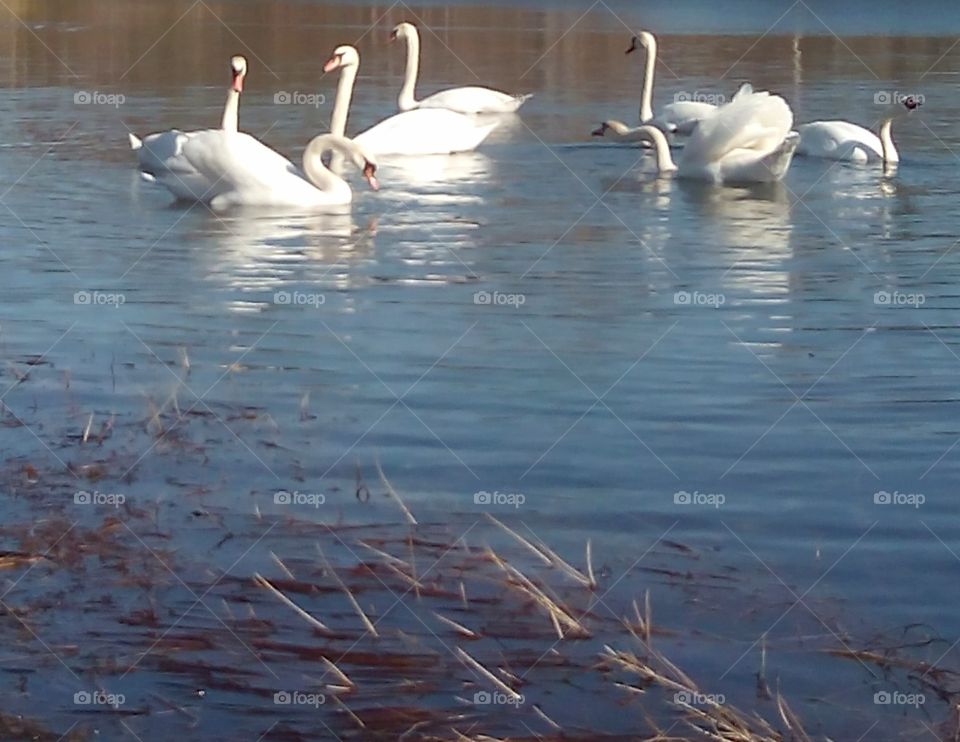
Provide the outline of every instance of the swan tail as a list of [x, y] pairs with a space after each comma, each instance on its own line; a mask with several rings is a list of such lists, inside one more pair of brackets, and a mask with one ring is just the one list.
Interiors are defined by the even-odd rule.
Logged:
[[768, 155], [763, 161], [764, 164], [769, 171], [774, 180], [779, 180], [783, 178], [788, 170], [800, 140], [800, 134], [792, 130], [783, 141], [780, 146]]
[[128, 133], [129, 143], [132, 150], [135, 151], [139, 150], [143, 144], [142, 140], [133, 133]]
[[742, 84], [738, 89], [731, 100], [735, 100], [741, 96], [748, 96], [754, 93], [753, 86], [748, 82]]
[[499, 112], [508, 113], [514, 113], [528, 100], [533, 97], [532, 93], [528, 94], [520, 94], [512, 95], [508, 98], [504, 98]]

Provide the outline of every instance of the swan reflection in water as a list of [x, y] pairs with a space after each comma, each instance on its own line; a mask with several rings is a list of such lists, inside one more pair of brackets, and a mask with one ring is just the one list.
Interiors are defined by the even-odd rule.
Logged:
[[207, 278], [235, 295], [228, 305], [235, 311], [259, 311], [263, 307], [264, 293], [295, 285], [308, 285], [317, 289], [338, 290], [354, 288], [358, 280], [363, 281], [362, 273], [351, 269], [357, 264], [373, 260], [373, 239], [375, 231], [366, 217], [355, 215], [348, 205], [337, 211], [307, 214], [285, 211], [244, 209], [230, 212], [209, 221], [198, 241], [213, 242], [216, 249], [197, 252], [199, 268]]
[[723, 283], [717, 290], [732, 293], [748, 300], [753, 299], [769, 302], [786, 302], [790, 287], [789, 262], [793, 256], [791, 237], [794, 229], [789, 191], [781, 182], [744, 187], [719, 187], [698, 183], [683, 183], [685, 200], [693, 206], [699, 219], [703, 221], [703, 233], [711, 236], [709, 240], [727, 268], [721, 276]]
[[426, 206], [441, 206], [467, 203], [474, 204], [483, 204], [483, 196], [477, 193], [477, 186], [491, 182], [495, 174], [493, 160], [480, 152], [467, 152], [455, 154], [413, 157], [401, 156], [384, 156], [379, 159], [379, 173], [382, 185], [380, 198], [384, 200], [408, 200], [416, 198], [418, 202]]

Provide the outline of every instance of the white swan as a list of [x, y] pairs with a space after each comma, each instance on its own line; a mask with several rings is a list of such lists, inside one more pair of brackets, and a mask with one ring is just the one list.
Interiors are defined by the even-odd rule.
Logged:
[[302, 171], [296, 168], [289, 160], [247, 133], [215, 130], [179, 134], [176, 144], [176, 151], [151, 174], [178, 198], [207, 203], [216, 210], [237, 206], [248, 206], [310, 208], [348, 204], [352, 199], [351, 189], [346, 182], [326, 168], [321, 157], [330, 150], [337, 151], [350, 158], [362, 172], [375, 191], [378, 187], [375, 177], [376, 164], [358, 145], [345, 138], [331, 134], [321, 135], [310, 141], [304, 151]]
[[[616, 141], [627, 143], [639, 142], [645, 146], [651, 146], [651, 142], [648, 136], [642, 130], [642, 125], [637, 127], [631, 127], [621, 121], [613, 119], [602, 121], [601, 126], [591, 132], [593, 136], [607, 137]], [[667, 135], [670, 146], [682, 147], [682, 142], [675, 139], [672, 135], [682, 133], [675, 128], [672, 130], [660, 120], [654, 119], [647, 124], [656, 126]], [[744, 82], [735, 94], [732, 100], [736, 100], [740, 95], [749, 95], [753, 93], [752, 85]], [[711, 111], [697, 119], [696, 123], [713, 113], [717, 108], [711, 104], [704, 104], [711, 106]], [[692, 133], [693, 127], [683, 128], [687, 134]], [[681, 102], [675, 105], [685, 104], [687, 102]]]
[[512, 95], [485, 87], [473, 86], [453, 88], [436, 93], [417, 102], [415, 95], [415, 89], [418, 77], [420, 52], [420, 40], [418, 31], [414, 25], [404, 22], [397, 25], [391, 32], [390, 40], [405, 39], [407, 51], [407, 58], [404, 82], [399, 95], [398, 104], [400, 111], [407, 111], [419, 108], [442, 108], [464, 113], [513, 113], [533, 95]]
[[[152, 171], [162, 169], [162, 163], [177, 153], [179, 139], [184, 133], [178, 130], [170, 130], [149, 135], [141, 139], [131, 132], [128, 135], [131, 148], [137, 155], [142, 175], [148, 180], [155, 180]], [[231, 81], [221, 121], [221, 130], [234, 132], [238, 131], [239, 121], [239, 100], [247, 70], [247, 61], [243, 56], [237, 55], [230, 58]]]
[[652, 125], [645, 125], [639, 128], [655, 145], [658, 169], [663, 173], [676, 171], [679, 177], [705, 180], [716, 184], [772, 182], [781, 179], [786, 173], [800, 137], [791, 130], [793, 118], [790, 108], [782, 98], [762, 92], [739, 96], [701, 121], [692, 134], [684, 150], [678, 167], [672, 160], [667, 139], [660, 129]]
[[662, 107], [659, 114], [655, 117], [652, 108], [652, 98], [657, 51], [657, 43], [653, 33], [642, 31], [632, 38], [631, 45], [625, 53], [630, 54], [642, 46], [647, 51], [643, 86], [641, 95], [639, 119], [641, 124], [651, 124], [670, 134], [689, 135], [700, 120], [714, 112], [717, 108], [714, 104], [698, 101], [677, 101]]
[[[497, 121], [482, 123], [473, 117], [447, 109], [437, 108], [422, 108], [395, 114], [352, 138], [356, 143], [372, 155], [421, 155], [446, 154], [474, 150], [497, 126]], [[324, 67], [325, 72], [341, 69], [331, 121], [331, 133], [342, 136], [345, 132], [354, 83], [359, 67], [359, 54], [353, 46], [345, 45], [336, 48]]]
[[874, 162], [893, 164], [899, 162], [899, 154], [891, 135], [892, 119], [886, 119], [881, 126], [879, 136], [865, 128], [846, 121], [818, 121], [799, 126], [797, 130], [800, 135], [800, 142], [797, 148], [798, 155], [864, 164]]

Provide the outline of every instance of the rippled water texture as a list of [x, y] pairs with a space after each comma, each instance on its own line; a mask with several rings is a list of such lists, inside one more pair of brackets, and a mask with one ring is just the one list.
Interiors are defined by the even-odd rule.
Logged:
[[[376, 461], [419, 519], [446, 525], [453, 541], [489, 512], [581, 563], [587, 538], [606, 588], [626, 574], [631, 593], [615, 605], [617, 615], [648, 587], [662, 623], [711, 636], [706, 650], [678, 644], [688, 670], [750, 701], [760, 660], [759, 639], [868, 637], [922, 623], [931, 663], [956, 664], [958, 537], [960, 251], [957, 242], [960, 15], [954, 5], [736, 3], [634, 4], [528, 3], [506, 7], [265, 2], [10, 2], [0, 10], [0, 328], [4, 521], [29, 523], [61, 510], [66, 523], [87, 523], [109, 511], [48, 500], [54, 486], [118, 494], [155, 518], [171, 552], [228, 573], [277, 572], [268, 552], [284, 548], [282, 539], [210, 558], [219, 535], [191, 532], [191, 511], [219, 512], [228, 521], [261, 512], [317, 524], [385, 518], [355, 500], [358, 466], [380, 499]], [[482, 84], [536, 96], [473, 154], [380, 163], [380, 193], [358, 189], [353, 207], [338, 214], [226, 213], [173, 204], [165, 190], [138, 180], [126, 133], [213, 126], [219, 122], [231, 53], [245, 53], [251, 66], [241, 104], [241, 127], [296, 159], [309, 138], [326, 130], [336, 79], [320, 70], [333, 46], [356, 42], [363, 56], [349, 131], [358, 131], [393, 111], [403, 69], [403, 51], [385, 42], [392, 25], [410, 19], [423, 28], [422, 94], [453, 84]], [[659, 32], [655, 107], [684, 95], [729, 96], [743, 80], [786, 96], [798, 121], [841, 117], [873, 128], [888, 114], [903, 159], [896, 173], [797, 158], [783, 184], [758, 189], [718, 188], [657, 178], [650, 156], [588, 136], [604, 118], [636, 122], [643, 60], [624, 54], [633, 28]], [[872, 703], [885, 687], [881, 671], [851, 661], [833, 682], [849, 691], [817, 701], [823, 678], [815, 656], [770, 650], [767, 670], [812, 723], [842, 739], [882, 739], [869, 721], [919, 712]], [[664, 539], [696, 549], [698, 569], [730, 569], [745, 579], [737, 598], [720, 598], [636, 571]], [[4, 588], [2, 631], [26, 643], [4, 660], [14, 689], [43, 638], [61, 656], [68, 641], [51, 625], [35, 639], [9, 613], [21, 590], [43, 597], [43, 586], [11, 570]], [[56, 720], [60, 733], [85, 717], [68, 700], [78, 683], [65, 674], [56, 693], [27, 685], [10, 710]], [[94, 475], [80, 469], [90, 450], [77, 444], [88, 425], [115, 447]], [[228, 707], [205, 733], [254, 740], [269, 724], [233, 721]], [[177, 699], [185, 687], [136, 673], [139, 690]], [[323, 506], [275, 504], [277, 490], [325, 496]], [[884, 100], [922, 94], [925, 104], [912, 114]], [[299, 93], [317, 105], [276, 104], [280, 92]], [[146, 740], [151, 722], [133, 715], [126, 723]], [[97, 94], [100, 104], [75, 104], [77, 93]]]

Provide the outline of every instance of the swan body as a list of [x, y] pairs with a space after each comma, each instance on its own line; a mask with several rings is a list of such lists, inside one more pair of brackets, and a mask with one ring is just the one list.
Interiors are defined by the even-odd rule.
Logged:
[[[148, 135], [141, 139], [131, 132], [128, 136], [131, 149], [136, 152], [142, 176], [149, 181], [154, 181], [152, 171], [164, 169], [164, 162], [175, 155], [179, 150], [184, 132], [175, 129]], [[247, 70], [247, 59], [238, 55], [231, 58], [231, 82], [221, 121], [221, 129], [225, 131], [236, 132], [239, 126], [239, 100]]]
[[415, 25], [405, 22], [397, 25], [391, 32], [391, 40], [403, 39], [406, 43], [407, 55], [405, 78], [398, 99], [398, 106], [401, 112], [422, 108], [440, 108], [467, 114], [480, 113], [513, 113], [533, 95], [512, 95], [486, 87], [472, 86], [454, 88], [438, 92], [419, 101], [415, 97], [415, 89], [419, 73], [420, 41], [419, 34]]
[[[499, 125], [497, 121], [483, 122], [472, 116], [441, 108], [418, 108], [393, 115], [353, 137], [353, 141], [372, 155], [431, 155], [472, 151]], [[345, 45], [336, 48], [324, 67], [325, 72], [341, 69], [331, 121], [331, 133], [342, 136], [345, 132], [354, 83], [359, 67], [359, 54], [353, 46]]]
[[150, 174], [178, 198], [208, 203], [215, 211], [237, 206], [298, 207], [312, 208], [348, 204], [353, 199], [349, 185], [323, 165], [322, 156], [326, 151], [335, 150], [350, 158], [363, 172], [372, 188], [378, 188], [374, 175], [377, 166], [358, 145], [342, 137], [330, 134], [318, 136], [309, 143], [304, 151], [302, 171], [295, 167], [289, 160], [247, 133], [219, 130], [206, 130], [179, 134], [174, 152]]
[[676, 171], [679, 177], [703, 180], [717, 184], [775, 182], [786, 174], [799, 141], [799, 135], [791, 130], [793, 118], [790, 108], [782, 98], [761, 92], [740, 95], [700, 122], [687, 143], [678, 166], [673, 163], [666, 137], [660, 129], [652, 125], [639, 127], [656, 148], [658, 167], [661, 172]]
[[797, 148], [797, 154], [812, 157], [863, 164], [876, 162], [893, 163], [899, 162], [899, 154], [893, 141], [891, 133], [892, 121], [888, 119], [882, 123], [879, 136], [864, 127], [845, 121], [818, 121], [799, 126], [797, 130], [800, 135], [800, 142]]

